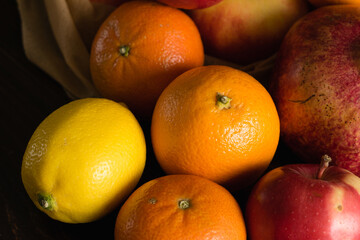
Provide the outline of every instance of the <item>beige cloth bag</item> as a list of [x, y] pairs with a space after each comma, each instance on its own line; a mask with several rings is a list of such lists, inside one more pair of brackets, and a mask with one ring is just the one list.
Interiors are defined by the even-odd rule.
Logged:
[[[28, 59], [43, 70], [64, 87], [69, 96], [74, 99], [79, 98], [99, 96], [92, 82], [90, 74], [89, 65], [90, 47], [97, 30], [106, 17], [117, 7], [113, 4], [99, 3], [99, 0], [17, 0], [21, 19], [23, 43], [25, 53]], [[263, 61], [257, 62], [248, 66], [241, 66], [214, 58], [206, 55], [205, 61], [205, 65], [209, 65], [218, 64], [231, 66], [247, 72], [253, 76], [267, 87], [267, 79], [273, 66], [275, 55]], [[112, 0], [102, 0], [110, 3]]]

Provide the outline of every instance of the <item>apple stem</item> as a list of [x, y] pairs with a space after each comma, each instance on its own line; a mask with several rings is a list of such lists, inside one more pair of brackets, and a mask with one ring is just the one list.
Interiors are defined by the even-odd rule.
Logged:
[[331, 161], [332, 160], [331, 157], [325, 154], [325, 155], [322, 156], [321, 161], [320, 167], [317, 175], [317, 179], [321, 179], [323, 174], [325, 170], [329, 165], [329, 164]]

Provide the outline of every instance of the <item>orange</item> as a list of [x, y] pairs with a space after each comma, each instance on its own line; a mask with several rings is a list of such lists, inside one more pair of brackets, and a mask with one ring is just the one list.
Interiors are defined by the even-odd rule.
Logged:
[[154, 111], [151, 128], [151, 135], [154, 152], [159, 163], [167, 174], [192, 174], [205, 177], [225, 186], [239, 189], [255, 181], [266, 169], [274, 156], [279, 140], [280, 127], [278, 114], [274, 103], [268, 91], [255, 79], [246, 73], [230, 67], [222, 66], [203, 66], [188, 71], [176, 78], [163, 92], [159, 98]]
[[234, 197], [223, 187], [211, 181], [201, 177], [190, 175], [168, 175], [150, 181], [146, 183], [133, 192], [121, 208], [116, 219], [115, 232], [115, 240], [144, 240], [148, 239], [155, 240], [211, 240], [219, 239], [246, 240], [246, 231], [243, 216], [240, 208]]
[[147, 1], [130, 1], [122, 4], [103, 22], [94, 39], [90, 56], [90, 67], [93, 83], [102, 96], [117, 101], [123, 101], [135, 115], [150, 118], [157, 99], [164, 88], [175, 78], [182, 73], [192, 68], [203, 65], [204, 61], [204, 50], [198, 29], [192, 20], [182, 11], [159, 3]]

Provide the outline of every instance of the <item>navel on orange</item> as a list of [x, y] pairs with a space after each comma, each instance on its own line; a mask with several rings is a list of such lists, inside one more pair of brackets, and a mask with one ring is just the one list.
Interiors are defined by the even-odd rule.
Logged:
[[155, 240], [215, 240], [219, 239], [246, 240], [246, 231], [242, 213], [240, 208], [234, 197], [223, 187], [207, 179], [201, 177], [190, 175], [169, 175], [149, 181], [134, 191], [121, 208], [118, 214], [115, 227], [115, 240], [144, 240], [148, 239]]
[[256, 80], [245, 72], [224, 66], [203, 66], [188, 71], [176, 78], [163, 92], [159, 98], [155, 108], [152, 120], [151, 135], [154, 152], [159, 163], [167, 174], [192, 174], [202, 176], [221, 184], [235, 188], [241, 188], [253, 182], [266, 170], [274, 155], [278, 145], [280, 128], [279, 119], [273, 100], [267, 90]]
[[94, 84], [102, 96], [113, 100], [125, 102], [136, 116], [145, 117], [150, 117], [158, 97], [164, 88], [175, 78], [182, 73], [194, 67], [204, 65], [204, 51], [199, 32], [193, 21], [182, 11], [159, 3], [148, 1], [131, 1], [122, 4], [107, 18], [99, 29], [93, 41], [90, 59], [90, 69]]

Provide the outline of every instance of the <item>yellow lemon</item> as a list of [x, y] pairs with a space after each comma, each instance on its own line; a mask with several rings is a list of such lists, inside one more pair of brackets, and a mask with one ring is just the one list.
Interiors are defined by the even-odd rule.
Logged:
[[66, 223], [83, 223], [97, 220], [116, 208], [131, 192], [136, 186], [144, 170], [146, 157], [146, 147], [144, 135], [141, 127], [132, 113], [124, 106], [111, 100], [100, 98], [88, 98], [73, 101], [61, 107], [52, 113], [37, 127], [30, 140], [24, 154], [21, 172], [23, 184], [30, 197], [37, 207], [52, 218]]

